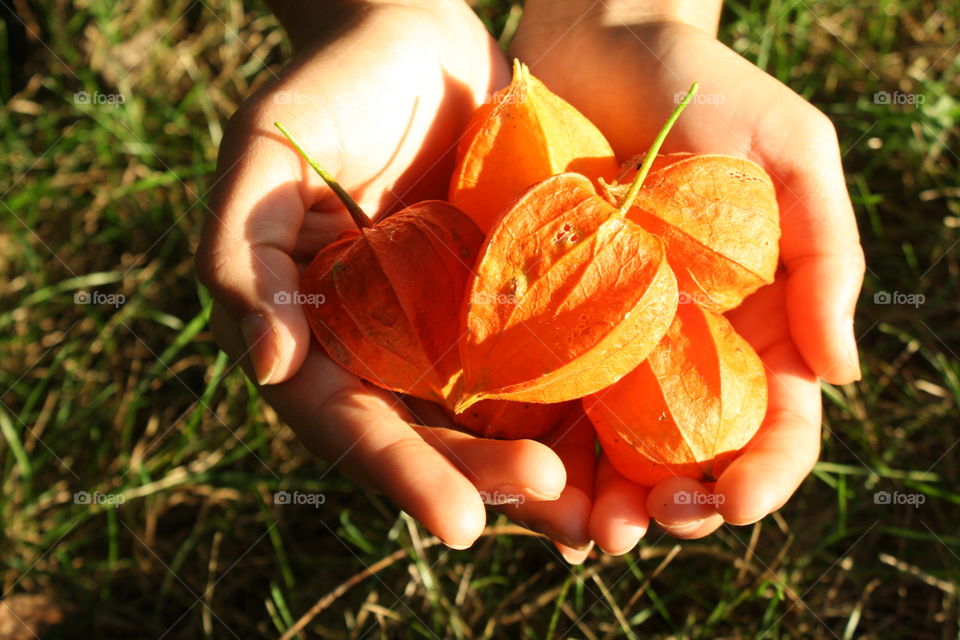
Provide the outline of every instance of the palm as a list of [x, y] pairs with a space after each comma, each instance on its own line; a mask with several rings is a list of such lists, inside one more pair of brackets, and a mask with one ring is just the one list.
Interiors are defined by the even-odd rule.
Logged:
[[[508, 81], [506, 61], [467, 5], [453, 1], [425, 10], [386, 5], [358, 7], [364, 16], [318, 40], [291, 63], [282, 75], [245, 104], [231, 122], [221, 147], [217, 191], [197, 255], [198, 273], [217, 301], [210, 321], [218, 343], [261, 382], [262, 395], [317, 456], [335, 463], [355, 479], [382, 491], [451, 546], [469, 545], [481, 533], [486, 514], [477, 491], [523, 493], [529, 502], [559, 495], [568, 482], [561, 456], [539, 443], [482, 440], [448, 429], [411, 428], [413, 417], [394, 395], [370, 386], [333, 363], [311, 337], [302, 309], [277, 294], [297, 290], [302, 268], [321, 249], [354, 225], [342, 205], [272, 126], [280, 120], [371, 216], [382, 215], [426, 198], [445, 198], [457, 140], [478, 102]], [[425, 423], [444, 426], [438, 407], [422, 407], [417, 416]]]
[[[699, 29], [678, 23], [653, 23], [640, 25], [607, 27], [602, 30], [572, 30], [558, 46], [547, 47], [532, 36], [525, 38], [522, 26], [514, 46], [517, 55], [531, 58], [531, 70], [591, 119], [608, 138], [622, 160], [645, 151], [683, 93], [695, 79], [702, 83], [698, 102], [689, 107], [667, 138], [663, 152], [686, 151], [730, 154], [750, 158], [770, 172], [777, 189], [782, 228], [781, 257], [788, 269], [789, 280], [785, 297], [792, 335], [806, 362], [815, 373], [833, 383], [847, 383], [860, 375], [852, 330], [852, 313], [863, 276], [863, 258], [851, 204], [847, 195], [836, 136], [829, 119], [792, 91]], [[819, 294], [812, 301], [808, 293], [815, 289]]]
[[[618, 156], [623, 159], [644, 152], [693, 80], [701, 84], [700, 93], [671, 131], [662, 152], [697, 151], [747, 156], [762, 162], [765, 148], [776, 148], [791, 132], [782, 127], [784, 95], [788, 93], [805, 112], [813, 109], [787, 89], [705, 33], [688, 25], [659, 23], [629, 27], [625, 25], [606, 27], [602, 32], [573, 30], [564, 41], [541, 56], [527, 52], [543, 46], [524, 39], [522, 29], [514, 46], [517, 56], [532, 58], [531, 71], [579, 109], [604, 132]], [[596, 61], [613, 59], [618, 63], [599, 65]]]
[[766, 369], [768, 386], [768, 411], [760, 431], [744, 449], [746, 454], [732, 464], [720, 477], [715, 491], [725, 495], [730, 502], [719, 509], [728, 521], [739, 523], [752, 521], [782, 506], [812, 467], [819, 455], [821, 406], [819, 383], [801, 357], [792, 336], [785, 301], [787, 288], [785, 274], [781, 274], [773, 284], [758, 291], [728, 316], [735, 328], [750, 343], [760, 356]]
[[[829, 194], [834, 216], [841, 217], [841, 237], [857, 237], [846, 195], [835, 142], [825, 118], [798, 96], [700, 30], [680, 23], [652, 23], [640, 25], [574, 29], [555, 48], [542, 41], [543, 33], [519, 30], [513, 52], [528, 62], [532, 72], [587, 115], [603, 131], [622, 160], [644, 152], [693, 80], [702, 83], [698, 100], [689, 106], [669, 135], [662, 150], [729, 154], [750, 158], [765, 168], [775, 181], [781, 212], [781, 255], [787, 266], [774, 285], [760, 290], [730, 315], [736, 327], [760, 354], [766, 367], [770, 393], [767, 419], [745, 454], [726, 470], [713, 490], [725, 496], [723, 506], [691, 509], [673, 503], [676, 490], [710, 490], [689, 479], [672, 479], [650, 490], [627, 486], [604, 459], [599, 466], [595, 512], [590, 523], [593, 536], [605, 549], [626, 549], [645, 528], [648, 514], [681, 538], [704, 536], [723, 522], [750, 523], [782, 505], [812, 466], [819, 450], [820, 397], [818, 384], [811, 370], [842, 382], [849, 374], [849, 362], [837, 357], [841, 337], [827, 334], [845, 310], [819, 307], [818, 299], [832, 303], [860, 287], [855, 255], [848, 256], [832, 282], [822, 277], [826, 262], [853, 249], [835, 247], [823, 231], [811, 199]], [[617, 522], [630, 522], [634, 533], [628, 534]], [[796, 137], [797, 129], [808, 131], [805, 137]], [[810, 296], [815, 285], [821, 298]]]
[[[449, 25], [445, 18], [409, 8], [388, 6], [370, 13], [361, 20], [349, 42], [339, 40], [318, 46], [292, 65], [245, 107], [248, 118], [254, 118], [257, 135], [285, 144], [271, 122], [279, 119], [352, 195], [372, 218], [425, 199], [445, 198], [457, 140], [477, 103], [505, 82], [508, 71], [503, 57], [492, 46], [456, 47], [436, 34], [473, 28], [480, 25]], [[302, 264], [351, 225], [340, 202], [306, 165], [301, 163], [303, 195], [307, 208], [292, 255]], [[480, 45], [487, 44], [481, 32]], [[424, 42], [437, 43], [425, 49]]]

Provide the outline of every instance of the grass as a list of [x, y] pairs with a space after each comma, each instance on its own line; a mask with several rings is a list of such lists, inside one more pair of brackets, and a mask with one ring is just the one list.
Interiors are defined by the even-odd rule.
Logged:
[[[5, 55], [0, 57], [0, 156], [7, 178], [0, 181], [0, 553], [4, 602], [38, 593], [69, 622], [43, 638], [275, 638], [314, 606], [302, 638], [951, 638], [960, 634], [957, 597], [960, 551], [957, 433], [960, 384], [958, 305], [960, 203], [958, 154], [960, 7], [926, 0], [728, 1], [722, 39], [829, 113], [838, 128], [869, 266], [857, 322], [863, 359], [863, 381], [841, 388], [823, 387], [826, 411], [822, 463], [780, 512], [749, 528], [725, 527], [705, 540], [681, 543], [652, 531], [636, 552], [622, 558], [598, 556], [572, 570], [540, 539], [516, 534], [504, 520], [469, 552], [448, 551], [380, 496], [364, 493], [310, 457], [212, 343], [206, 323], [211, 300], [195, 283], [191, 265], [223, 123], [247, 94], [281, 68], [290, 50], [271, 16], [257, 3], [53, 1], [44, 4], [3, 1]], [[518, 11], [510, 2], [484, 1], [476, 7], [496, 35], [514, 30]], [[324, 493], [323, 506], [276, 506], [270, 496], [278, 490]], [[877, 91], [924, 96], [922, 105], [876, 104]], [[876, 504], [876, 491], [923, 497], [921, 506]], [[874, 303], [883, 292], [925, 296], [921, 305]], [[82, 491], [111, 497], [118, 505], [78, 503]], [[81, 293], [100, 296], [94, 304], [75, 304]]]

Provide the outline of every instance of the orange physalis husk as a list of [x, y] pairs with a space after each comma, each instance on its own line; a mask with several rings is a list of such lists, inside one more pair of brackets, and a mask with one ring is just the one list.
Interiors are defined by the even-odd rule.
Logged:
[[467, 215], [448, 203], [436, 201], [420, 202], [374, 225], [333, 176], [327, 173], [280, 123], [275, 124], [340, 199], [358, 227], [319, 252], [301, 276], [301, 288], [305, 296], [304, 309], [313, 332], [330, 357], [347, 370], [379, 386], [441, 404], [459, 425], [484, 437], [535, 438], [552, 429], [575, 404], [533, 405], [496, 400], [479, 403], [467, 413], [455, 415], [451, 409], [463, 385], [457, 346], [461, 303], [472, 267], [484, 236]]
[[652, 486], [670, 477], [685, 476], [704, 481], [714, 481], [755, 434], [764, 419], [767, 403], [767, 387], [764, 366], [755, 352], [723, 316], [702, 309], [694, 304], [681, 304], [669, 330], [660, 343], [638, 367], [612, 386], [583, 400], [585, 411], [593, 423], [604, 451], [617, 471], [634, 482]]
[[452, 415], [455, 422], [460, 426], [479, 436], [487, 438], [508, 439], [537, 438], [545, 434], [559, 424], [561, 419], [576, 406], [576, 401], [551, 404], [528, 403], [494, 399], [481, 401], [471, 406], [461, 413]]
[[345, 369], [381, 387], [442, 403], [446, 401], [459, 376], [460, 366], [456, 344], [459, 337], [459, 308], [483, 235], [470, 218], [451, 204], [430, 200], [412, 206], [324, 248], [302, 274], [301, 290], [324, 303], [304, 306], [313, 333], [333, 360]]
[[677, 304], [676, 280], [666, 261], [662, 242], [630, 221], [597, 194], [588, 178], [570, 172], [546, 179], [530, 188], [503, 214], [483, 246], [464, 304], [462, 323], [466, 331], [459, 345], [463, 370], [463, 395], [457, 407], [460, 411], [480, 400], [494, 398], [540, 403], [563, 402], [604, 389], [637, 366], [664, 335], [672, 320]]
[[[637, 195], [627, 217], [664, 241], [668, 260], [677, 277], [681, 300], [688, 299], [716, 312], [722, 312], [738, 306], [744, 298], [760, 287], [773, 281], [778, 262], [779, 216], [773, 181], [763, 169], [751, 161], [730, 156], [707, 154], [672, 154], [657, 157], [643, 187]], [[620, 180], [626, 184], [603, 185], [610, 202], [618, 202], [626, 192], [635, 171], [636, 161], [629, 161], [634, 170], [621, 172]]]
[[[332, 359], [349, 371], [377, 385], [452, 407], [451, 390], [458, 389], [461, 376], [457, 346], [460, 307], [472, 264], [482, 242], [482, 234], [465, 214], [448, 204], [434, 201], [417, 204], [384, 220], [376, 226], [352, 233], [321, 251], [304, 273], [301, 284], [306, 300], [324, 300], [324, 305], [304, 305], [313, 332]], [[572, 404], [533, 404], [491, 400], [478, 403], [460, 415], [447, 409], [456, 424], [481, 437], [511, 439], [539, 437], [557, 425]]]
[[597, 128], [570, 104], [554, 94], [530, 73], [525, 65], [515, 60], [512, 82], [475, 111], [457, 151], [457, 164], [451, 181], [450, 201], [470, 215], [486, 234], [496, 219], [526, 188], [553, 175], [568, 171], [580, 173], [592, 179], [614, 179], [619, 168], [612, 148]]

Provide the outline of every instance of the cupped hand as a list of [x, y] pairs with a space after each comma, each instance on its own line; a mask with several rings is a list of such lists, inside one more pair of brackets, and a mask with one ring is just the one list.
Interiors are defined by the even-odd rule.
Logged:
[[590, 535], [604, 551], [618, 555], [631, 550], [645, 533], [652, 517], [666, 533], [678, 538], [693, 539], [709, 535], [724, 523], [739, 525], [754, 523], [783, 506], [811, 470], [819, 455], [821, 410], [819, 381], [799, 354], [791, 334], [785, 302], [788, 276], [782, 271], [774, 283], [757, 291], [727, 316], [735, 328], [759, 354], [765, 368], [768, 390], [768, 406], [765, 418], [758, 432], [743, 449], [743, 453], [722, 471], [716, 483], [706, 484], [693, 479], [678, 477], [663, 481], [651, 488], [638, 486], [617, 473], [604, 455], [598, 463], [594, 506], [590, 521]]
[[382, 215], [424, 199], [445, 198], [457, 141], [475, 106], [510, 79], [504, 58], [467, 5], [452, 0], [421, 9], [401, 3], [314, 3], [322, 16], [299, 16], [299, 21], [311, 29], [308, 36], [293, 38], [300, 50], [281, 75], [243, 105], [228, 125], [220, 151], [215, 191], [196, 257], [198, 276], [216, 298], [211, 324], [217, 343], [259, 383], [261, 394], [316, 455], [341, 467], [348, 475], [382, 492], [451, 547], [467, 547], [480, 535], [486, 519], [479, 491], [522, 494], [530, 501], [559, 496], [566, 486], [566, 472], [560, 457], [544, 444], [531, 441], [501, 442], [474, 438], [451, 429], [413, 427], [414, 417], [395, 395], [370, 386], [333, 364], [313, 339], [296, 295], [301, 271], [320, 249], [353, 225], [344, 207], [272, 125], [280, 120], [370, 215]]
[[784, 268], [775, 285], [759, 291], [730, 315], [737, 327], [759, 352], [767, 368], [770, 396], [767, 417], [759, 434], [712, 488], [719, 498], [698, 509], [676, 504], [671, 495], [690, 488], [688, 480], [674, 479], [651, 489], [634, 486], [615, 472], [604, 458], [598, 463], [591, 534], [602, 549], [619, 554], [630, 549], [645, 531], [651, 516], [677, 537], [700, 537], [724, 522], [743, 524], [758, 520], [784, 504], [814, 464], [819, 449], [820, 403], [817, 376], [837, 385], [860, 379], [852, 316], [864, 274], [864, 260], [851, 203], [847, 194], [835, 130], [826, 116], [781, 83], [755, 67], [700, 28], [661, 18], [650, 21], [622, 19], [600, 2], [578, 16], [560, 16], [560, 3], [530, 3], [511, 49], [549, 87], [577, 107], [603, 131], [622, 160], [644, 152], [694, 80], [701, 82], [700, 93], [671, 131], [661, 152], [724, 153], [748, 158], [763, 166], [775, 182], [780, 209], [782, 236], [779, 250]]

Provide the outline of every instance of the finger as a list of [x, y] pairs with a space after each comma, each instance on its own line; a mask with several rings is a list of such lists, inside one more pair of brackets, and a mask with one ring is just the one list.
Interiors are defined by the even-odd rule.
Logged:
[[646, 505], [649, 489], [631, 482], [618, 473], [606, 457], [601, 455], [597, 468], [593, 508], [590, 517], [589, 530], [590, 536], [601, 550], [611, 555], [622, 555], [633, 549], [649, 528], [649, 517]]
[[589, 544], [589, 520], [591, 511], [595, 462], [595, 439], [592, 427], [579, 407], [573, 411], [553, 430], [541, 439], [562, 461], [566, 474], [566, 485], [558, 499], [550, 502], [529, 502], [497, 508], [517, 523], [544, 534], [566, 546], [582, 550]]
[[762, 354], [771, 347], [791, 340], [788, 315], [785, 303], [786, 299], [787, 277], [785, 271], [779, 271], [774, 282], [761, 288], [746, 299], [742, 305], [724, 314], [734, 327], [737, 333], [745, 339], [758, 354]]
[[794, 261], [790, 267], [790, 277], [788, 281], [788, 307], [792, 334], [806, 362], [819, 376], [833, 384], [846, 384], [861, 379], [858, 349], [854, 329], [853, 313], [863, 280], [863, 270], [861, 252], [857, 246], [857, 256], [818, 255]]
[[237, 320], [249, 357], [254, 378], [262, 385], [286, 380], [302, 364], [309, 342], [309, 328], [300, 306], [292, 303], [300, 278], [298, 269], [290, 255], [303, 220], [305, 209], [296, 182], [296, 171], [286, 150], [275, 141], [244, 134], [226, 136], [220, 152], [220, 165], [211, 212], [206, 218], [196, 257], [197, 272], [201, 281]]
[[712, 490], [703, 483], [688, 477], [673, 477], [660, 482], [650, 490], [646, 503], [650, 517], [656, 519], [658, 524], [676, 527], [705, 519], [717, 513], [716, 505], [717, 501]]
[[[370, 393], [365, 390], [349, 390], [333, 396], [316, 411], [316, 420], [326, 432], [322, 452], [329, 460], [338, 461], [357, 477], [388, 496], [399, 508], [409, 513], [448, 545], [455, 548], [467, 548], [481, 535], [486, 519], [486, 513], [474, 483], [463, 475], [451, 461], [396, 415], [396, 405], [389, 401], [390, 395]], [[338, 438], [329, 437], [332, 430], [337, 430]], [[325, 366], [336, 366], [326, 360]]]
[[426, 427], [414, 427], [415, 431], [429, 444], [448, 459], [480, 492], [486, 503], [495, 505], [527, 501], [557, 500], [564, 489], [567, 477], [563, 462], [557, 454], [544, 444], [531, 440], [516, 440], [510, 441], [479, 438], [453, 429]]
[[[356, 377], [337, 366], [314, 343], [297, 374], [285, 382], [263, 388], [261, 392], [285, 422], [290, 425], [312, 453], [342, 468], [347, 474], [385, 494], [399, 507], [421, 522], [435, 535], [452, 548], [466, 548], [479, 537], [485, 524], [486, 513], [476, 488], [450, 461], [424, 440], [401, 417], [402, 410], [398, 399], [388, 392], [367, 387]], [[233, 318], [216, 306], [211, 323], [215, 333], [223, 336], [222, 346], [233, 358], [246, 357]]]
[[584, 548], [573, 548], [554, 541], [554, 546], [569, 565], [580, 565], [587, 559], [594, 545], [592, 541]]
[[588, 499], [592, 499], [596, 465], [596, 438], [592, 425], [578, 402], [573, 409], [564, 416], [559, 424], [538, 440], [554, 451], [563, 461], [567, 474], [567, 486], [581, 491]]
[[713, 491], [724, 499], [717, 509], [730, 524], [747, 524], [755, 522], [781, 507], [794, 492], [813, 467], [819, 455], [820, 441], [821, 406], [819, 383], [793, 345], [788, 342], [770, 348], [761, 355], [767, 369], [768, 391], [768, 410], [763, 424], [757, 434], [745, 447], [742, 454], [723, 471]]
[[859, 360], [854, 332], [853, 317], [864, 274], [864, 258], [853, 210], [846, 187], [836, 136], [830, 124], [809, 127], [811, 134], [803, 152], [797, 153], [796, 145], [788, 145], [789, 157], [766, 158], [767, 165], [772, 167], [777, 181], [781, 226], [781, 257], [788, 271], [787, 304], [792, 334], [805, 361], [816, 374], [834, 384], [844, 384], [860, 379]]
[[450, 428], [455, 428], [455, 425], [449, 414], [437, 403], [407, 395], [402, 395], [402, 399], [405, 405], [412, 415], [416, 423], [424, 426]]
[[[298, 368], [306, 355], [310, 339], [309, 327], [297, 296], [301, 272], [293, 257], [304, 228], [305, 213], [310, 206], [316, 190], [306, 190], [301, 160], [285, 141], [269, 133], [263, 124], [239, 118], [232, 121], [221, 148], [218, 175], [210, 212], [205, 221], [196, 255], [196, 266], [199, 279], [238, 321], [238, 326], [249, 353], [253, 377], [261, 384], [272, 384], [288, 379]], [[335, 230], [345, 228], [344, 214], [314, 214], [309, 230], [311, 239], [324, 230], [328, 242], [336, 238]]]
[[669, 535], [679, 539], [690, 540], [702, 538], [713, 533], [724, 523], [723, 517], [719, 513], [715, 513], [701, 520], [691, 522], [679, 525], [665, 525], [658, 522], [658, 524], [663, 531]]

